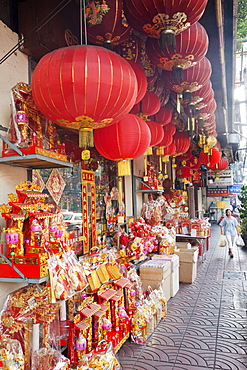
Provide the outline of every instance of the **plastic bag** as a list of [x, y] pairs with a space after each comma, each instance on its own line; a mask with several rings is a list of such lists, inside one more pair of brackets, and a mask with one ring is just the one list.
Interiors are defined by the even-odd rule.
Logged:
[[225, 247], [227, 245], [227, 241], [226, 236], [221, 234], [220, 237], [218, 246], [221, 247]]
[[245, 243], [241, 236], [239, 235], [236, 239], [236, 245], [238, 246], [242, 246], [240, 247], [245, 246]]

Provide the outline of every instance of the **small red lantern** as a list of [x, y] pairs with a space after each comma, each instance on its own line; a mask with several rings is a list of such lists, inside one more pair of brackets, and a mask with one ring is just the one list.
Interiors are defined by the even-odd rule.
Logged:
[[193, 170], [188, 167], [180, 167], [182, 168], [177, 168], [176, 171], [176, 176], [179, 178], [189, 178], [193, 176]]
[[199, 118], [201, 119], [206, 120], [212, 115], [213, 115], [217, 107], [217, 105], [215, 99], [213, 99], [207, 106], [201, 109], [200, 108], [199, 114]]
[[[95, 129], [111, 125], [126, 115], [131, 109], [136, 101], [137, 91], [137, 82], [135, 73], [127, 61], [115, 53], [104, 48], [89, 45], [79, 45], [59, 49], [45, 55], [39, 62], [35, 69], [32, 79], [32, 89], [34, 101], [39, 110], [49, 119], [57, 124], [71, 128], [89, 132]], [[92, 145], [92, 141], [88, 137], [84, 137], [84, 140], [81, 146]]]
[[194, 156], [192, 156], [192, 158], [188, 160], [188, 167], [189, 167], [194, 170], [196, 170], [200, 168], [201, 164], [201, 163], [200, 159]]
[[135, 104], [130, 113], [135, 114], [141, 114], [144, 116], [148, 116], [156, 114], [160, 109], [160, 101], [158, 97], [153, 93], [149, 91], [147, 91], [142, 100], [137, 104]]
[[229, 163], [227, 159], [228, 158], [222, 157], [216, 165], [211, 168], [212, 170], [217, 171], [223, 171], [227, 169], [229, 165]]
[[172, 145], [173, 137], [170, 133], [166, 132], [164, 132], [164, 136], [162, 140], [163, 141], [160, 141], [158, 146], [161, 147], [166, 147], [170, 145], [171, 143]]
[[171, 156], [175, 153], [176, 149], [176, 145], [172, 142], [172, 143], [164, 148], [164, 156]]
[[158, 145], [163, 139], [164, 137], [164, 131], [162, 127], [158, 122], [150, 121], [146, 121], [147, 124], [150, 130], [151, 134], [151, 140], [150, 145], [151, 147], [154, 146]]
[[155, 114], [155, 118], [156, 122], [157, 122], [165, 126], [166, 125], [171, 122], [172, 116], [172, 112], [168, 108], [162, 107], [161, 107], [159, 111]]
[[130, 25], [133, 28], [143, 35], [155, 38], [162, 38], [164, 40], [164, 44], [169, 44], [175, 47], [175, 35], [187, 29], [200, 19], [204, 11], [207, 4], [207, 0], [186, 0], [180, 1], [168, 0], [164, 1], [158, 0], [124, 0], [124, 8], [125, 14]]
[[176, 158], [176, 160], [181, 162], [185, 161], [185, 162], [189, 161], [192, 157], [192, 151], [190, 148], [188, 151], [181, 155]]
[[145, 42], [141, 39], [135, 35], [131, 35], [128, 40], [115, 47], [115, 51], [125, 59], [130, 60], [134, 62], [139, 64], [143, 61], [145, 52]]
[[86, 6], [85, 10], [87, 21], [87, 35], [89, 40], [94, 44], [111, 48], [114, 46], [118, 45], [125, 41], [129, 38], [131, 33], [131, 29], [125, 20], [124, 23], [122, 14], [123, 12], [123, 5], [121, 0], [107, 0], [107, 5], [104, 1], [101, 5], [91, 1], [87, 2], [88, 5]]
[[137, 116], [132, 114], [128, 114], [113, 126], [95, 130], [94, 137], [95, 146], [99, 153], [106, 158], [118, 162], [118, 172], [119, 176], [130, 175], [130, 167], [129, 160], [132, 159], [137, 158], [144, 154], [147, 149], [150, 145], [151, 138], [151, 134], [148, 126], [144, 120]]
[[176, 132], [173, 137], [173, 141], [176, 146], [176, 155], [181, 155], [187, 152], [190, 146], [190, 137], [185, 134], [181, 132]]
[[209, 169], [210, 168], [216, 165], [219, 161], [221, 157], [221, 155], [218, 149], [214, 148], [211, 148], [208, 153], [201, 152], [199, 156], [201, 163], [206, 165]]
[[199, 90], [210, 78], [212, 71], [211, 62], [205, 57], [194, 66], [188, 69], [183, 72], [183, 80], [179, 83], [175, 83], [173, 80], [172, 73], [167, 71], [163, 71], [162, 73], [166, 82], [166, 85], [170, 87], [174, 91], [178, 93], [193, 92]]
[[146, 43], [146, 51], [152, 63], [159, 68], [169, 71], [174, 71], [177, 69], [184, 70], [193, 66], [204, 57], [207, 51], [208, 47], [208, 37], [205, 28], [197, 22], [196, 23], [183, 32], [176, 36], [176, 48], [172, 49], [167, 45], [161, 50], [160, 42], [156, 39], [148, 37]]
[[174, 124], [170, 123], [166, 124], [163, 128], [165, 132], [169, 133], [173, 136], [176, 132], [176, 126]]
[[200, 89], [196, 91], [191, 93], [191, 95], [190, 99], [183, 99], [182, 103], [184, 106], [191, 105], [195, 105], [199, 103], [204, 99], [208, 97], [209, 94], [214, 94], [214, 92], [212, 90], [212, 84], [210, 80], [208, 80]]
[[137, 80], [138, 88], [137, 96], [135, 104], [139, 103], [142, 100], [146, 93], [147, 89], [147, 78], [144, 71], [143, 70], [139, 65], [132, 61], [127, 60], [130, 65], [133, 69], [136, 75]]

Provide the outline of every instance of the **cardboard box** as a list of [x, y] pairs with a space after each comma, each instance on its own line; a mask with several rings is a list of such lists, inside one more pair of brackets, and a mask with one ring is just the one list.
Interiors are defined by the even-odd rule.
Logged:
[[197, 275], [197, 267], [198, 253], [198, 249], [197, 247], [193, 247], [190, 249], [181, 249], [177, 251], [175, 251], [175, 254], [179, 256], [179, 282], [188, 283], [193, 283]]
[[197, 274], [197, 261], [196, 263], [190, 262], [180, 262], [179, 273], [179, 282], [186, 283], [193, 283], [196, 278]]
[[161, 282], [164, 279], [169, 275], [171, 274], [171, 262], [169, 261], [163, 261], [151, 260], [144, 263], [140, 266], [140, 276], [141, 280], [153, 280], [157, 282]]
[[166, 298], [167, 302], [171, 297], [171, 293], [170, 289], [171, 285], [171, 275], [169, 274], [165, 279], [160, 282], [153, 280], [142, 280], [142, 285], [143, 291], [146, 291], [150, 286], [154, 291], [154, 289], [158, 289], [160, 286], [162, 289], [163, 293]]

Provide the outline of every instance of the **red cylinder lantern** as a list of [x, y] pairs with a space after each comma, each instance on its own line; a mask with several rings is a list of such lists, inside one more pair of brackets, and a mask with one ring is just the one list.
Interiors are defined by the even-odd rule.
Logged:
[[159, 111], [160, 107], [160, 101], [158, 97], [153, 93], [149, 91], [147, 91], [142, 100], [137, 105], [136, 103], [130, 113], [135, 114], [143, 114], [144, 116], [148, 116], [153, 115]]
[[95, 146], [99, 153], [106, 158], [114, 161], [118, 161], [119, 176], [122, 176], [130, 174], [129, 161], [131, 159], [137, 158], [144, 154], [147, 149], [150, 145], [151, 135], [148, 125], [138, 116], [132, 114], [128, 114], [113, 126], [95, 130], [94, 135]]
[[189, 178], [193, 176], [193, 170], [188, 167], [180, 167], [182, 168], [177, 168], [176, 171], [176, 176], [179, 178]]
[[176, 36], [176, 49], [171, 49], [168, 45], [161, 50], [160, 44], [159, 40], [152, 38], [148, 37], [146, 43], [146, 51], [152, 63], [156, 66], [167, 71], [171, 71], [177, 68], [184, 70], [193, 66], [204, 57], [207, 51], [208, 47], [208, 37], [206, 31], [203, 26], [196, 22], [196, 23], [183, 32]]
[[176, 155], [181, 155], [188, 151], [188, 150], [190, 146], [190, 137], [185, 134], [181, 132], [176, 132], [173, 137], [173, 141], [176, 146]]
[[105, 3], [98, 5], [90, 1], [86, 3], [88, 4], [85, 9], [87, 21], [87, 35], [89, 40], [94, 44], [102, 46], [114, 45], [115, 46], [125, 41], [129, 38], [131, 33], [131, 29], [127, 23], [128, 22], [123, 22], [123, 16], [122, 18], [123, 9], [122, 0], [107, 0], [107, 4]]
[[199, 156], [201, 163], [206, 165], [209, 169], [210, 168], [214, 166], [219, 162], [221, 155], [218, 149], [214, 148], [211, 148], [209, 152], [210, 153], [207, 153], [201, 152]]
[[146, 121], [147, 124], [150, 130], [151, 134], [151, 140], [150, 145], [151, 147], [154, 146], [158, 145], [163, 139], [164, 135], [164, 131], [162, 127], [158, 122], [150, 121]]
[[207, 4], [207, 0], [186, 0], [180, 1], [168, 0], [164, 1], [158, 0], [124, 0], [124, 8], [125, 14], [130, 25], [133, 28], [143, 35], [155, 38], [164, 37], [166, 42], [172, 44], [173, 40], [169, 40], [172, 36], [184, 31], [200, 19], [204, 11]]
[[84, 130], [90, 130], [111, 125], [126, 115], [133, 106], [136, 100], [137, 92], [137, 82], [135, 73], [129, 64], [121, 57], [117, 54], [111, 51], [101, 47], [81, 45], [62, 48], [47, 54], [40, 60], [34, 72], [32, 80], [32, 90], [35, 103], [38, 108], [47, 118], [60, 125], [75, 129]]
[[145, 96], [147, 89], [147, 79], [145, 73], [141, 67], [137, 64], [135, 62], [131, 61], [128, 60], [128, 62], [133, 69], [136, 75], [138, 88], [136, 100], [135, 104], [139, 103], [143, 98]]
[[169, 133], [173, 136], [176, 132], [176, 126], [174, 124], [170, 123], [166, 124], [163, 128], [165, 132]]

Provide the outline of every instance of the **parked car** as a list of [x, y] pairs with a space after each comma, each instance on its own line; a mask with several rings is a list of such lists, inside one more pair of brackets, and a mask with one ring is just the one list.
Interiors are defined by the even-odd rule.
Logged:
[[81, 228], [82, 226], [82, 213], [67, 212], [63, 214], [65, 224], [68, 231], [77, 230]]

